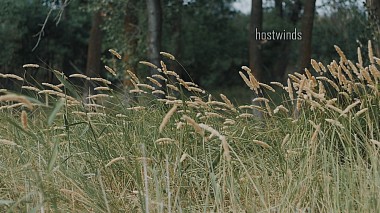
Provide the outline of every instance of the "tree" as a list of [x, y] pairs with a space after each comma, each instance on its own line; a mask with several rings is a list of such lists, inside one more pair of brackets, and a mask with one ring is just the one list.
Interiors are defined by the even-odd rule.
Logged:
[[[100, 28], [102, 21], [102, 14], [100, 10], [94, 12], [92, 20], [92, 25], [91, 27], [89, 40], [88, 47], [87, 60], [86, 71], [86, 75], [89, 77], [98, 77], [100, 76], [101, 66], [101, 56], [102, 50], [101, 52], [102, 38], [102, 32]], [[93, 86], [86, 81], [85, 89], [84, 93], [84, 97], [86, 97], [89, 93], [93, 93]]]
[[256, 31], [261, 33], [262, 29], [263, 16], [262, 5], [262, 0], [252, 0], [251, 9], [250, 31], [249, 36], [250, 34], [249, 43], [249, 66], [255, 76], [259, 81], [261, 77], [262, 72], [263, 74], [262, 67], [261, 51], [260, 44], [260, 40], [256, 39]]
[[379, 58], [380, 54], [380, 1], [378, 0], [366, 0], [366, 5], [368, 9], [370, 22], [373, 33], [373, 36], [375, 41], [374, 48], [377, 57], [378, 56]]
[[305, 0], [304, 8], [304, 12], [302, 18], [301, 29], [302, 35], [302, 39], [300, 43], [298, 60], [296, 69], [302, 69], [302, 70], [307, 67], [309, 67], [311, 58], [312, 51], [311, 46], [312, 48], [312, 33], [314, 20], [315, 6], [316, 0]]
[[[161, 45], [162, 23], [162, 14], [161, 1], [159, 0], [147, 0], [146, 3], [147, 3], [148, 21], [148, 58], [151, 63], [153, 63], [158, 66], [160, 65], [160, 55]], [[158, 71], [154, 69], [151, 69], [151, 74], [156, 74]]]

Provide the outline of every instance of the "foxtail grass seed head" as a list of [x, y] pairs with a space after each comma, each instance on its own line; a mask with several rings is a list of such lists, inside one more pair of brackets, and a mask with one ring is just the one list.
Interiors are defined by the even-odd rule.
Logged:
[[68, 76], [71, 78], [82, 78], [88, 80], [89, 80], [91, 79], [87, 76], [82, 74], [72, 74]]
[[380, 146], [380, 141], [372, 139], [369, 140], [375, 145]]
[[151, 92], [153, 93], [152, 94], [156, 95], [157, 94], [161, 94], [163, 95], [167, 94], [163, 91], [161, 90], [155, 90]]
[[136, 73], [131, 72], [133, 71], [127, 70], [127, 72], [132, 79], [136, 82], [139, 83], [140, 82], [138, 78], [135, 74]]
[[23, 86], [20, 88], [30, 90], [31, 91], [40, 92], [41, 90], [35, 87], [31, 86]]
[[8, 95], [4, 95], [0, 96], [0, 102], [9, 101], [14, 101], [22, 103], [28, 108], [31, 110], [33, 109], [33, 105], [32, 102], [29, 101], [26, 97], [18, 95], [12, 94], [6, 94]]
[[116, 76], [117, 75], [115, 71], [111, 68], [108, 66], [104, 66], [106, 70], [114, 76]]
[[287, 113], [290, 111], [282, 105], [280, 105], [276, 107], [273, 111], [274, 114], [278, 113], [280, 110], [286, 113]]
[[290, 138], [290, 134], [287, 134], [283, 139], [282, 144], [281, 142], [281, 147], [284, 147], [287, 142], [288, 142]]
[[159, 74], [156, 74], [152, 75], [152, 77], [162, 80], [166, 82], [167, 80], [165, 77]]
[[179, 92], [179, 89], [174, 85], [170, 84], [166, 84], [167, 88], [171, 88], [169, 89]]
[[55, 85], [48, 83], [42, 83], [42, 85], [49, 87], [57, 91], [62, 93], [64, 91]]
[[187, 115], [183, 115], [182, 117], [186, 122], [192, 126], [193, 126], [194, 130], [199, 134], [203, 136], [204, 136], [204, 132], [197, 122], [188, 116]]
[[260, 86], [265, 88], [265, 89], [269, 90], [273, 92], [276, 92], [274, 88], [264, 83], [259, 83]]
[[22, 110], [21, 117], [21, 123], [24, 130], [26, 130], [28, 127], [28, 123], [27, 114], [25, 110]]
[[252, 140], [252, 142], [262, 147], [268, 149], [272, 147], [268, 144], [262, 141], [258, 140], [254, 140], [256, 139]]
[[157, 144], [161, 145], [170, 144], [177, 143], [177, 141], [173, 139], [169, 138], [162, 138], [158, 139], [154, 142]]
[[107, 50], [117, 58], [120, 60], [121, 58], [122, 60], [122, 57], [119, 53], [112, 49]]
[[172, 60], [175, 60], [175, 58], [172, 54], [165, 52], [160, 52], [160, 54]]
[[37, 64], [25, 64], [24, 63], [23, 68], [39, 68], [39, 65]]
[[10, 78], [21, 81], [23, 81], [25, 80], [21, 77], [14, 74], [6, 74], [5, 73], [4, 78]]
[[159, 87], [162, 87], [162, 84], [160, 83], [155, 79], [151, 77], [145, 77], [154, 84]]
[[321, 72], [321, 68], [320, 68], [318, 63], [313, 59], [311, 59], [311, 64], [315, 71], [317, 71], [319, 74]]
[[97, 91], [112, 91], [112, 89], [108, 87], [95, 87], [94, 90]]
[[327, 122], [332, 124], [343, 129], [344, 129], [344, 127], [339, 121], [332, 119], [325, 119], [326, 122], [327, 120]]
[[115, 158], [109, 161], [105, 166], [106, 168], [119, 161], [125, 160], [125, 157], [119, 157]]
[[284, 88], [284, 85], [279, 82], [270, 82], [270, 84], [277, 86], [281, 87], [279, 88]]
[[369, 59], [371, 64], [374, 64], [375, 62], [373, 53], [373, 49], [371, 40], [368, 40], [368, 53]]
[[344, 63], [348, 63], [346, 62], [348, 61], [345, 55], [341, 49], [336, 45], [334, 45], [334, 47], [341, 58], [341, 59]]
[[358, 61], [358, 62], [362, 67], [363, 65], [363, 61], [361, 53], [361, 50], [359, 46], [357, 49]]
[[291, 101], [295, 99], [294, 98], [292, 86], [290, 79], [288, 77], [287, 84], [287, 90], [289, 97]]
[[155, 87], [151, 86], [151, 85], [139, 83], [139, 84], [136, 85], [139, 87], [141, 87], [152, 90], [155, 90]]
[[0, 145], [4, 145], [15, 146], [21, 147], [18, 145], [14, 142], [10, 140], [4, 139], [0, 139]]
[[159, 132], [161, 133], [171, 117], [175, 112], [177, 109], [177, 105], [174, 105], [168, 112], [163, 119], [161, 125], [159, 127]]
[[359, 117], [359, 116], [369, 110], [367, 109], [369, 108], [364, 108], [355, 113], [355, 117]]
[[159, 68], [157, 66], [150, 62], [144, 61], [139, 61], [139, 63], [150, 67], [155, 69]]

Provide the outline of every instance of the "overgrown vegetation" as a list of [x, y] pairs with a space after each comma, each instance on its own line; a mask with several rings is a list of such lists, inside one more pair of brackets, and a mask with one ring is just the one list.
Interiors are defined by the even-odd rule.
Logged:
[[[222, 94], [218, 97], [213, 97], [193, 82], [186, 82], [175, 72], [166, 69], [166, 64], [154, 65], [148, 62], [139, 63], [159, 69], [160, 74], [141, 79], [129, 71], [131, 86], [127, 91], [131, 100], [127, 102], [120, 88], [113, 87], [107, 79], [87, 77], [81, 74], [65, 75], [59, 71], [46, 69], [34, 64], [25, 64], [26, 73], [34, 70], [51, 72], [60, 82], [59, 86], [41, 82], [35, 83], [16, 75], [4, 74], [0, 77], [21, 83], [23, 88], [15, 93], [2, 89], [0, 113], [0, 148], [1, 152], [0, 171], [0, 210], [10, 212], [62, 211], [69, 212], [266, 212], [270, 211], [289, 212], [304, 210], [315, 212], [375, 212], [379, 207], [379, 149], [380, 143], [379, 104], [380, 59], [373, 56], [372, 49], [369, 41], [369, 65], [365, 65], [359, 47], [357, 63], [347, 59], [343, 52], [336, 46], [340, 59], [327, 65], [311, 60], [315, 75], [308, 70], [290, 75], [286, 86], [274, 81], [269, 85], [257, 82], [249, 69], [243, 66], [240, 74], [247, 85], [256, 95], [252, 105], [237, 105]], [[97, 93], [82, 100], [80, 96], [81, 90], [69, 83], [74, 79], [94, 82]], [[275, 90], [284, 95], [280, 105], [267, 99], [265, 93]], [[175, 61], [174, 56], [162, 52], [167, 61]], [[158, 94], [163, 94], [166, 98], [156, 99]], [[162, 85], [156, 80], [164, 80], [167, 85]], [[106, 68], [113, 75], [113, 68]], [[111, 50], [114, 55], [119, 58], [119, 54]]]

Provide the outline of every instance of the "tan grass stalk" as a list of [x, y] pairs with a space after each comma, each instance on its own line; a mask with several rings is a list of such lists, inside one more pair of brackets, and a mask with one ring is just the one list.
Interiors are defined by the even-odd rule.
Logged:
[[242, 78], [248, 87], [252, 90], [254, 90], [254, 88], [250, 81], [248, 79], [245, 75], [246, 74], [243, 74], [240, 70], [239, 73]]
[[243, 113], [239, 115], [235, 118], [250, 118], [254, 117], [254, 115], [249, 113]]
[[138, 82], [137, 86], [140, 87], [146, 88], [151, 90], [155, 90], [155, 87], [152, 86], [147, 84], [139, 83]]
[[205, 124], [199, 124], [199, 127], [205, 130], [210, 132], [211, 134], [216, 136], [220, 139], [222, 143], [221, 144], [224, 151], [224, 156], [226, 157], [227, 161], [230, 161], [231, 159], [230, 153], [229, 146], [225, 137], [216, 130], [213, 128]]
[[260, 97], [256, 97], [258, 98], [254, 98], [252, 101], [252, 103], [257, 102], [268, 102], [270, 101], [266, 98]]
[[161, 124], [160, 124], [159, 128], [159, 132], [161, 133], [163, 129], [166, 125], [171, 117], [175, 112], [177, 109], [177, 105], [174, 105], [168, 112], [164, 117]]
[[170, 84], [166, 84], [166, 86], [172, 90], [179, 92], [179, 89], [174, 85]]
[[41, 90], [35, 87], [31, 86], [23, 86], [20, 88], [25, 89], [37, 92], [41, 91]]
[[322, 76], [322, 74], [327, 72], [327, 70], [325, 66], [322, 64], [324, 63], [318, 62], [319, 67], [320, 67], [323, 72], [324, 73], [320, 73]]
[[282, 105], [280, 105], [276, 107], [273, 111], [274, 114], [278, 113], [280, 110], [286, 113], [290, 112], [289, 111], [287, 108]]
[[82, 74], [72, 74], [68, 76], [71, 78], [82, 78], [87, 80], [91, 79], [87, 76]]
[[133, 80], [138, 83], [140, 82], [139, 79], [135, 74], [136, 73], [131, 72], [133, 71], [128, 70], [126, 71]]
[[380, 141], [372, 139], [369, 140], [374, 144], [378, 146], [380, 146]]
[[165, 81], [167, 81], [167, 79], [163, 76], [159, 74], [156, 74], [152, 75], [152, 77]]
[[39, 65], [37, 64], [25, 64], [21, 67], [26, 68], [39, 68]]
[[282, 144], [281, 142], [281, 147], [284, 147], [287, 142], [288, 142], [290, 138], [290, 134], [287, 134], [283, 139]]
[[284, 85], [279, 82], [270, 82], [270, 84], [278, 86], [282, 88], [284, 88]]
[[77, 115], [85, 116], [87, 114], [85, 112], [79, 111], [73, 111], [70, 113]]
[[33, 109], [33, 104], [28, 99], [23, 96], [12, 94], [6, 94], [8, 95], [4, 95], [0, 96], [0, 102], [5, 101], [14, 101], [22, 103], [28, 108], [31, 110]]
[[345, 55], [341, 49], [336, 45], [334, 45], [334, 47], [341, 58], [341, 59], [344, 63], [348, 63], [346, 62], [348, 61]]
[[170, 144], [177, 143], [177, 141], [173, 139], [169, 138], [162, 138], [158, 139], [154, 142], [160, 145]]
[[344, 111], [340, 109], [339, 108], [334, 106], [330, 104], [326, 104], [325, 106], [330, 109], [335, 110], [333, 111], [337, 112], [342, 115], [342, 114], [346, 114], [342, 112]]
[[187, 88], [189, 92], [190, 91], [198, 92], [204, 94], [205, 94], [205, 91], [197, 87], [193, 87], [191, 86]]
[[358, 59], [358, 63], [362, 66], [363, 66], [363, 61], [360, 47], [358, 47], [357, 50]]
[[166, 74], [169, 75], [173, 76], [177, 78], [181, 77], [175, 72], [173, 71], [166, 71]]
[[55, 85], [48, 83], [42, 83], [42, 85], [49, 87], [57, 91], [62, 93], [64, 91]]
[[122, 57], [119, 53], [112, 49], [109, 49], [108, 51], [120, 60], [121, 58], [122, 60]]
[[130, 110], [138, 111], [147, 109], [146, 108], [146, 107], [141, 106], [138, 106], [134, 107], [130, 107], [125, 109]]
[[369, 59], [371, 64], [374, 64], [375, 62], [373, 53], [373, 49], [371, 40], [368, 40], [368, 53]]
[[128, 116], [121, 114], [116, 114], [115, 117], [122, 118], [128, 118]]
[[344, 127], [339, 121], [332, 119], [325, 119], [326, 121], [330, 123], [343, 129], [344, 129]]
[[113, 69], [108, 66], [104, 66], [107, 71], [114, 76], [118, 75], [116, 73]]
[[319, 131], [320, 133], [320, 128], [321, 124], [319, 124], [314, 127], [315, 129], [315, 130], [310, 140], [312, 144], [313, 143], [316, 141]]
[[120, 156], [120, 157], [115, 158], [109, 161], [105, 166], [106, 168], [110, 166], [116, 162], [118, 161], [125, 160], [125, 157]]
[[321, 68], [320, 68], [318, 63], [313, 59], [311, 59], [311, 64], [315, 71], [318, 71], [316, 72], [321, 73]]
[[105, 84], [110, 84], [108, 85], [113, 84], [111, 82], [103, 78], [99, 78], [95, 77], [94, 78], [90, 78], [90, 80], [95, 81], [101, 82]]
[[28, 127], [28, 121], [27, 114], [25, 110], [22, 110], [21, 117], [20, 116], [21, 120], [21, 123], [24, 130], [26, 130]]
[[144, 61], [139, 61], [139, 63], [150, 67], [155, 69], [159, 68], [157, 66], [150, 62]]
[[0, 144], [5, 145], [16, 146], [20, 146], [15, 143], [15, 142], [8, 140], [4, 139], [0, 139]]
[[154, 84], [158, 86], [158, 87], [162, 87], [162, 84], [160, 83], [155, 79], [151, 77], [145, 77]]
[[160, 63], [162, 70], [165, 74], [166, 74], [168, 70], [167, 71], [167, 67], [165, 63], [161, 60]]
[[369, 110], [367, 109], [369, 108], [364, 108], [355, 113], [355, 117], [359, 117], [359, 116]]
[[223, 118], [225, 117], [217, 113], [211, 112], [205, 112], [205, 116], [208, 118]]
[[355, 102], [354, 103], [349, 105], [350, 106], [345, 107], [347, 108], [343, 110], [343, 113], [346, 114], [353, 108], [362, 102], [359, 100]]
[[203, 136], [204, 136], [204, 132], [197, 122], [188, 116], [187, 115], [183, 115], [182, 117], [186, 122], [192, 126], [193, 126], [193, 127], [197, 133]]
[[176, 100], [178, 99], [174, 96], [166, 95], [168, 96], [165, 96], [166, 99], [171, 100]]
[[265, 106], [268, 114], [270, 115], [268, 116], [272, 116], [272, 114], [273, 116], [272, 111], [268, 102], [265, 102]]
[[272, 147], [266, 143], [262, 141], [253, 139], [252, 142], [256, 144], [261, 146], [262, 147], [267, 149]]
[[172, 54], [165, 52], [160, 52], [160, 54], [172, 60], [175, 60], [175, 58]]
[[160, 94], [165, 95], [165, 92], [161, 90], [155, 90], [151, 92], [153, 93], [151, 94]]
[[5, 74], [4, 77], [6, 78], [10, 78], [21, 81], [24, 81], [24, 79], [19, 76], [18, 76], [14, 74]]
[[229, 118], [225, 119], [224, 123], [222, 124], [225, 125], [235, 125], [236, 123], [237, 122], [231, 119], [227, 119]]
[[259, 83], [260, 86], [265, 88], [273, 92], [276, 92], [274, 88], [264, 83]]
[[348, 77], [349, 77], [349, 78], [352, 82], [354, 80], [352, 75], [350, 71], [348, 69], [343, 63], [344, 62], [340, 62], [340, 66]]
[[289, 78], [287, 80], [287, 91], [291, 101], [295, 100], [294, 99], [293, 91], [291, 82]]
[[112, 89], [108, 87], [95, 87], [94, 90], [97, 91], [112, 91]]
[[187, 153], [183, 153], [180, 159], [180, 163], [182, 163], [189, 155]]

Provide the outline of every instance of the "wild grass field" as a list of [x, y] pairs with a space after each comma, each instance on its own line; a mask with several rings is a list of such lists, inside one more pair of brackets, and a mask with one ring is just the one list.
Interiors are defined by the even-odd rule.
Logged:
[[[380, 207], [380, 122], [380, 86], [380, 59], [373, 56], [370, 41], [368, 54], [358, 48], [358, 58], [349, 60], [339, 48], [335, 47], [340, 59], [327, 65], [311, 60], [313, 71], [290, 74], [286, 85], [273, 81], [269, 85], [258, 82], [246, 66], [239, 73], [255, 98], [250, 105], [239, 105], [223, 94], [213, 97], [193, 82], [185, 82], [176, 72], [167, 70], [165, 62], [155, 65], [145, 62], [139, 62], [159, 70], [159, 74], [144, 78], [140, 78], [128, 71], [133, 87], [127, 93], [136, 97], [127, 102], [119, 90], [112, 86], [108, 80], [100, 78], [91, 78], [81, 74], [66, 76], [60, 71], [46, 69], [35, 64], [24, 64], [27, 73], [31, 68], [43, 72], [53, 72], [61, 84], [55, 85], [44, 82], [31, 84], [22, 77], [9, 74], [1, 74], [1, 78], [8, 78], [23, 84], [20, 91], [1, 90], [0, 107], [0, 211], [5, 212], [377, 212]], [[95, 82], [97, 93], [86, 98], [81, 97], [81, 91], [71, 83], [72, 79]], [[265, 94], [275, 91], [284, 95], [281, 104], [275, 103]], [[164, 60], [176, 60], [172, 55], [163, 52]], [[106, 67], [110, 74], [115, 74], [111, 67]]]

